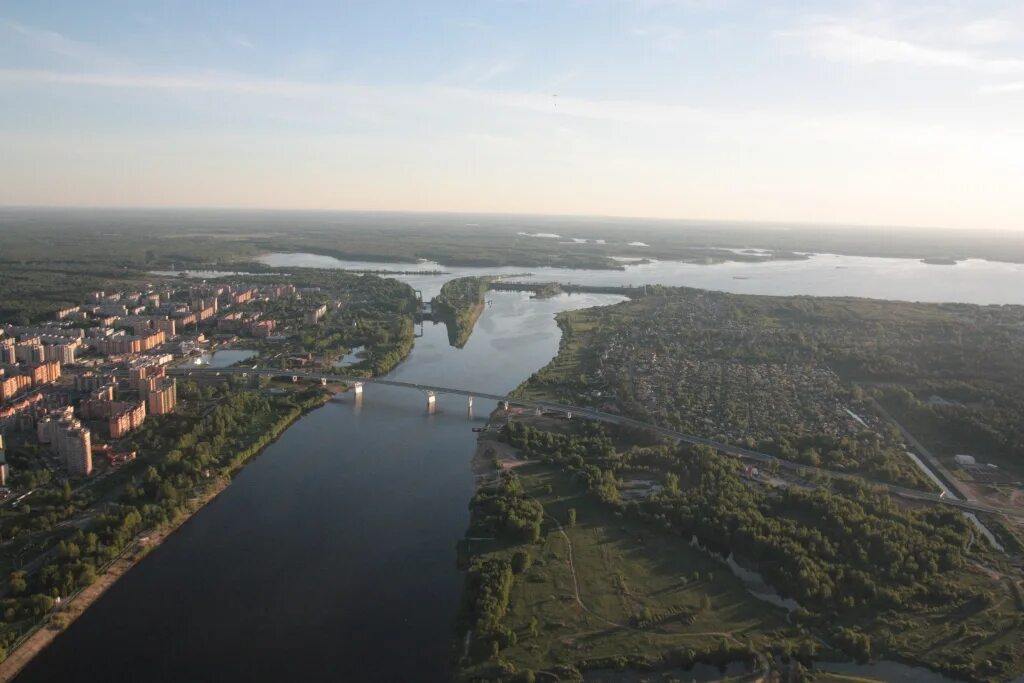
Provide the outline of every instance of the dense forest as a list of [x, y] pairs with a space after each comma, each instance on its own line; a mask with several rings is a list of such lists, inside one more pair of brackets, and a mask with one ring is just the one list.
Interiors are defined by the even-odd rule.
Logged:
[[[595, 499], [623, 519], [636, 520], [680, 544], [697, 544], [712, 555], [733, 558], [739, 565], [759, 572], [779, 594], [799, 604], [790, 616], [791, 622], [859, 661], [880, 657], [920, 662], [966, 680], [1006, 680], [1024, 667], [1024, 648], [1020, 647], [1019, 595], [994, 579], [982, 580], [976, 567], [996, 561], [997, 556], [958, 511], [934, 507], [910, 508], [897, 505], [888, 496], [852, 482], [836, 481], [830, 489], [770, 488], [745, 479], [739, 464], [702, 447], [634, 446], [621, 450], [614, 435], [594, 424], [563, 431], [541, 430], [514, 420], [506, 426], [501, 437], [531, 461], [566, 473]], [[474, 628], [475, 657], [501, 662], [500, 652], [515, 645], [515, 635], [503, 620], [517, 573], [512, 558], [504, 562], [492, 553], [473, 560], [463, 609]], [[472, 534], [486, 530], [501, 534], [530, 556], [530, 522], [544, 514], [526, 500], [512, 473], [481, 489], [474, 502]], [[630, 496], [629, 479], [661, 482], [643, 496]], [[658, 616], [638, 616], [638, 625]]]

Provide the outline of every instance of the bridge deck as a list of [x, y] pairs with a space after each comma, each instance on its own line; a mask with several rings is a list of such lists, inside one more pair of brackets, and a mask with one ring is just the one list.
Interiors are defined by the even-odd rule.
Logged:
[[857, 475], [804, 465], [759, 452], [697, 436], [678, 432], [638, 420], [585, 407], [521, 399], [479, 391], [377, 378], [363, 378], [340, 375], [276, 369], [234, 367], [224, 368], [178, 368], [168, 369], [170, 375], [186, 376], [194, 374], [213, 375], [249, 375], [334, 382], [349, 384], [360, 383], [420, 390], [426, 392], [481, 398], [523, 407], [572, 414], [598, 421], [652, 432], [673, 441], [708, 447], [727, 455], [785, 469], [803, 476], [813, 473], [829, 477], [863, 482], [902, 497], [948, 505], [971, 511], [1006, 515], [1014, 517], [1024, 517], [1022, 513], [940, 494], [936, 494], [874, 481]]

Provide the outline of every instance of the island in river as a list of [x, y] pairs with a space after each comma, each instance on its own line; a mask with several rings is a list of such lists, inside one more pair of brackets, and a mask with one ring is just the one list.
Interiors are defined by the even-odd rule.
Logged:
[[437, 296], [433, 298], [431, 308], [434, 319], [446, 324], [451, 345], [461, 349], [468, 341], [475, 325], [484, 309], [486, 293], [489, 285], [495, 278], [488, 276], [473, 276], [454, 279], [445, 282]]

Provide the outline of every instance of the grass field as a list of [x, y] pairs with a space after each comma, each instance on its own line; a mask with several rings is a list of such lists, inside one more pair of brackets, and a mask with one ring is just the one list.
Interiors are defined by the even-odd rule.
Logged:
[[[582, 389], [587, 385], [580, 374], [589, 366], [581, 356], [584, 341], [588, 340], [588, 333], [602, 322], [588, 314], [587, 308], [580, 311], [559, 313], [557, 320], [562, 332], [558, 353], [549, 363], [514, 390], [513, 395], [517, 397], [532, 400], [563, 402], [577, 397], [566, 390], [571, 387]], [[610, 309], [606, 307], [602, 309], [606, 314]]]
[[[625, 657], [658, 663], [666, 652], [690, 649], [697, 651], [716, 649], [722, 646], [759, 648], [786, 638], [789, 632], [784, 612], [752, 598], [727, 567], [677, 537], [667, 536], [613, 514], [576, 486], [567, 475], [540, 464], [530, 464], [516, 469], [527, 492], [542, 503], [547, 514], [542, 542], [530, 547], [533, 564], [514, 581], [506, 624], [516, 632], [519, 641], [500, 654], [519, 669], [544, 669], [556, 664], [583, 665], [608, 658]], [[570, 508], [576, 509], [577, 521], [573, 527], [567, 523]], [[581, 603], [577, 602], [573, 568], [578, 582]], [[496, 549], [494, 555], [512, 555], [512, 550]]]

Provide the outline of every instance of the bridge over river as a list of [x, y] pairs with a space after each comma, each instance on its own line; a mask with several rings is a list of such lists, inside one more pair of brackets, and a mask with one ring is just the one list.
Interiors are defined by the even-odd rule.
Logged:
[[663, 427], [624, 416], [579, 406], [532, 400], [472, 390], [378, 378], [350, 377], [343, 375], [280, 369], [234, 367], [223, 368], [191, 367], [168, 368], [168, 374], [180, 376], [198, 375], [211, 376], [251, 376], [345, 384], [349, 385], [357, 395], [361, 395], [364, 385], [377, 385], [417, 390], [426, 393], [428, 413], [434, 411], [436, 395], [454, 395], [467, 397], [470, 407], [474, 398], [492, 400], [506, 407], [513, 406], [561, 414], [569, 418], [578, 417], [653, 433], [675, 443], [684, 443], [709, 447], [723, 454], [768, 467], [774, 467], [792, 472], [809, 486], [814, 486], [808, 479], [816, 475], [837, 479], [860, 481], [905, 498], [955, 507], [966, 511], [1003, 515], [1024, 519], [1024, 511], [988, 505], [974, 500], [967, 500], [943, 493], [937, 494], [879, 482], [858, 475], [805, 465], [778, 458], [772, 455], [693, 435], [678, 432]]

